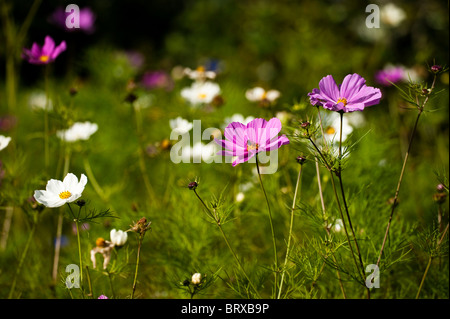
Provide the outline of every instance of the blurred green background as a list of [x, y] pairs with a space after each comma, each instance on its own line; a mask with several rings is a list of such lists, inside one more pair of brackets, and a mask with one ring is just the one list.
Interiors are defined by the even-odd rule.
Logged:
[[[366, 230], [377, 246], [368, 248], [367, 261], [375, 259], [388, 217], [387, 201], [393, 196], [407, 143], [417, 112], [407, 110], [395, 87], [382, 87], [374, 81], [374, 73], [389, 64], [402, 65], [419, 81], [432, 82], [427, 65], [448, 65], [448, 1], [394, 1], [405, 17], [398, 22], [382, 15], [380, 29], [366, 28], [366, 6], [373, 2], [383, 9], [390, 1], [240, 1], [236, 0], [76, 1], [80, 8], [88, 6], [96, 13], [95, 30], [92, 34], [64, 31], [48, 21], [54, 9], [72, 2], [48, 0], [40, 5], [24, 40], [24, 47], [30, 48], [34, 41], [42, 45], [45, 35], [51, 35], [57, 44], [65, 39], [67, 48], [50, 67], [51, 101], [63, 111], [50, 115], [51, 171], [45, 171], [42, 150], [43, 112], [30, 111], [29, 99], [33, 92], [45, 90], [44, 68], [28, 64], [17, 57], [17, 106], [11, 109], [6, 103], [5, 74], [6, 46], [0, 44], [0, 116], [3, 122], [0, 133], [13, 137], [12, 145], [0, 153], [5, 173], [0, 186], [2, 207], [18, 206], [51, 178], [62, 179], [63, 150], [54, 133], [72, 121], [90, 121], [99, 124], [98, 132], [72, 152], [70, 170], [78, 176], [86, 171], [86, 158], [105, 197], [99, 197], [90, 180], [83, 196], [96, 209], [111, 208], [119, 218], [91, 224], [82, 241], [86, 252], [93, 246], [97, 237], [107, 237], [111, 228], [126, 229], [143, 215], [152, 220], [153, 231], [144, 238], [139, 289], [141, 298], [173, 298], [186, 297], [175, 286], [195, 271], [213, 273], [226, 266], [231, 257], [216, 228], [205, 221], [200, 202], [184, 187], [198, 176], [201, 180], [199, 191], [206, 198], [218, 194], [227, 186], [227, 199], [232, 203], [240, 185], [251, 180], [253, 187], [242, 203], [234, 203], [233, 220], [226, 227], [234, 243], [256, 276], [270, 277], [259, 263], [268, 264], [271, 258], [269, 231], [263, 198], [249, 164], [234, 168], [229, 164], [173, 164], [167, 150], [155, 155], [145, 154], [146, 171], [156, 197], [150, 199], [144, 184], [139, 150], [160, 144], [170, 136], [169, 119], [181, 116], [189, 120], [202, 119], [202, 129], [221, 126], [225, 117], [236, 113], [269, 119], [284, 110], [293, 118], [286, 126], [293, 126], [314, 115], [306, 94], [316, 87], [322, 77], [331, 73], [339, 84], [348, 73], [358, 73], [366, 79], [368, 85], [383, 88], [382, 102], [364, 111], [365, 125], [354, 132], [354, 141], [363, 136], [345, 171], [345, 180], [357, 227]], [[422, 117], [401, 191], [400, 202], [391, 236], [412, 244], [412, 224], [426, 229], [435, 223], [437, 207], [432, 199], [438, 180], [435, 173], [448, 177], [449, 124], [448, 93], [448, 72], [438, 76], [436, 87], [442, 91], [426, 105], [433, 110]], [[136, 96], [150, 96], [150, 107], [141, 110], [142, 132], [137, 134], [133, 108], [126, 101], [130, 81], [139, 82], [145, 72], [161, 70], [172, 76], [179, 66], [194, 68], [200, 65], [217, 66], [218, 75], [215, 81], [220, 85], [225, 104], [212, 109], [192, 108], [180, 97], [179, 91], [192, 82], [185, 78], [173, 80], [174, 86], [167, 89], [137, 89]], [[62, 285], [53, 286], [50, 281], [57, 213], [47, 209], [41, 218], [17, 288], [17, 296], [24, 298], [69, 298]], [[305, 151], [303, 144], [292, 139], [291, 144], [280, 149], [280, 164], [278, 174], [263, 176], [276, 213], [275, 222], [281, 248], [286, 238], [290, 206], [298, 168], [294, 158]], [[418, 249], [411, 260], [392, 269], [383, 284], [390, 286], [375, 292], [378, 298], [410, 298], [414, 296], [427, 260]], [[0, 298], [7, 296], [16, 263], [25, 244], [30, 223], [25, 214], [16, 208], [12, 221], [7, 248], [0, 253]], [[120, 254], [129, 256], [115, 276], [117, 296], [126, 297], [131, 287], [137, 239], [130, 234], [129, 245]], [[245, 99], [245, 91], [255, 86], [277, 89], [283, 94], [274, 106], [263, 109]], [[319, 210], [314, 165], [305, 165], [302, 196], [305, 204]], [[443, 279], [437, 271], [430, 276], [422, 296], [430, 298], [448, 298], [448, 275]], [[64, 231], [68, 241], [61, 254], [61, 266], [77, 261], [76, 244], [70, 220], [65, 220]], [[234, 272], [229, 269], [206, 293], [208, 298], [231, 298], [239, 296], [224, 283]], [[27, 15], [32, 1], [11, 1], [11, 15], [19, 27]], [[316, 233], [300, 213], [296, 226], [298, 247], [306, 247], [304, 234], [314, 237]], [[92, 271], [98, 293], [110, 293], [107, 278], [101, 271]], [[339, 289], [319, 285], [319, 298], [339, 298]], [[329, 183], [325, 179], [326, 199], [333, 201]], [[139, 65], [133, 65], [130, 53], [139, 59]], [[301, 289], [291, 297], [305, 298]], [[6, 43], [5, 33], [0, 31], [0, 43]], [[74, 96], [69, 95], [72, 87], [79, 92]], [[330, 270], [323, 278], [335, 278]], [[444, 206], [448, 221], [448, 200]], [[2, 208], [1, 223], [6, 218]], [[42, 290], [42, 284], [53, 289]]]

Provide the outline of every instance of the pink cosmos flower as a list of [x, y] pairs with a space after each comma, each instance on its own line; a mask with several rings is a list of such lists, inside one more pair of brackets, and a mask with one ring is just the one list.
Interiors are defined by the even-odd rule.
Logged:
[[341, 112], [348, 112], [361, 111], [365, 108], [379, 103], [382, 95], [380, 89], [372, 87], [366, 86], [366, 82], [364, 78], [355, 73], [356, 74], [350, 74], [345, 77], [341, 85], [337, 85], [332, 75], [328, 75], [320, 80], [319, 85], [319, 89], [314, 88], [312, 92], [307, 94], [309, 95], [311, 104], [317, 106], [322, 106], [326, 109]]
[[55, 47], [55, 42], [50, 36], [46, 36], [42, 49], [37, 43], [33, 43], [31, 50], [27, 49], [24, 49], [22, 57], [30, 63], [39, 65], [44, 64], [48, 64], [52, 62], [56, 59], [59, 54], [66, 50], [66, 42], [62, 41], [59, 46]]
[[215, 139], [215, 142], [226, 149], [221, 151], [217, 154], [228, 156], [235, 156], [237, 157], [232, 164], [234, 166], [247, 161], [258, 153], [264, 151], [270, 151], [275, 150], [282, 146], [282, 145], [289, 144], [289, 139], [284, 135], [278, 136], [282, 126], [280, 120], [277, 118], [273, 118], [267, 122], [265, 119], [257, 118], [245, 125], [239, 122], [232, 122], [224, 129], [225, 140], [221, 140]]

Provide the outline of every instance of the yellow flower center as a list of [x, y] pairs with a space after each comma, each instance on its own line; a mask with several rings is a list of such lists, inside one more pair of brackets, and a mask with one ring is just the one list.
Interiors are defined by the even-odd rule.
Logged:
[[39, 59], [40, 61], [45, 63], [46, 62], [49, 60], [49, 56], [45, 55], [43, 55], [39, 57]]
[[348, 102], [347, 101], [346, 99], [341, 97], [342, 98], [340, 98], [337, 100], [337, 104], [341, 102], [345, 105], [343, 106], [346, 106]]
[[201, 73], [205, 72], [205, 68], [202, 66], [198, 66], [200, 67], [197, 67], [196, 71], [201, 72]]
[[61, 199], [65, 199], [69, 198], [72, 194], [68, 191], [64, 191], [60, 193], [59, 196]]
[[257, 143], [255, 143], [249, 142], [251, 143], [247, 145], [247, 151], [252, 150], [258, 150], [259, 146]]
[[205, 99], [207, 95], [204, 93], [199, 93], [198, 96], [200, 99]]
[[331, 135], [336, 133], [336, 131], [333, 127], [329, 126], [331, 127], [326, 128], [325, 133]]

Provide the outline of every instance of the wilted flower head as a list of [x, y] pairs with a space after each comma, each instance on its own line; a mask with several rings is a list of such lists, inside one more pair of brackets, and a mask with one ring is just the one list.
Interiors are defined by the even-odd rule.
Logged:
[[181, 90], [181, 96], [193, 105], [206, 104], [211, 103], [216, 96], [220, 94], [221, 91], [219, 85], [216, 83], [207, 81], [205, 82], [193, 82], [191, 86]]
[[246, 91], [245, 95], [248, 100], [252, 102], [259, 102], [263, 104], [268, 104], [272, 103], [277, 99], [280, 97], [280, 92], [276, 90], [269, 90], [267, 91], [261, 87], [256, 87]]
[[53, 62], [59, 55], [61, 53], [66, 50], [66, 42], [62, 41], [59, 46], [55, 47], [55, 42], [50, 36], [46, 36], [45, 38], [43, 47], [40, 47], [37, 43], [33, 43], [31, 50], [24, 48], [22, 57], [27, 61], [32, 64], [38, 64], [36, 65], [47, 64]]
[[[94, 32], [95, 28], [94, 24], [96, 19], [96, 16], [92, 9], [88, 7], [81, 8], [79, 11], [79, 28], [69, 28], [66, 23], [69, 16], [74, 14], [70, 12], [66, 12], [64, 8], [58, 7], [49, 18], [50, 22], [67, 31], [76, 31], [80, 30], [84, 32], [89, 34]], [[69, 22], [73, 23], [76, 21], [71, 21]]]
[[87, 177], [82, 173], [79, 182], [78, 179], [74, 174], [68, 173], [65, 177], [63, 181], [52, 179], [48, 181], [46, 186], [46, 190], [36, 190], [34, 193], [34, 197], [39, 203], [51, 208], [59, 207], [67, 203], [73, 202], [80, 198], [87, 182]]
[[131, 227], [130, 230], [140, 234], [141, 235], [145, 234], [146, 231], [152, 228], [149, 226], [151, 225], [151, 221], [146, 221], [148, 220], [144, 217], [143, 216], [140, 220], [133, 225], [129, 226]]
[[93, 264], [93, 268], [96, 268], [96, 254], [98, 253], [102, 254], [102, 255], [104, 259], [103, 265], [103, 269], [106, 269], [109, 263], [111, 257], [111, 253], [114, 246], [112, 243], [102, 238], [97, 238], [96, 242], [96, 246], [92, 249], [91, 248], [90, 254], [91, 260]]
[[67, 142], [75, 142], [81, 140], [88, 140], [92, 134], [96, 132], [98, 128], [97, 124], [89, 122], [75, 122], [69, 129], [60, 131], [57, 132], [57, 136], [63, 140]]
[[400, 66], [395, 66], [389, 65], [384, 68], [384, 69], [380, 70], [375, 73], [375, 81], [380, 84], [384, 86], [391, 86], [393, 82], [394, 84], [403, 80], [405, 76], [405, 72], [404, 68]]
[[382, 95], [380, 89], [372, 87], [366, 86], [366, 82], [364, 78], [355, 73], [356, 74], [350, 74], [345, 77], [341, 85], [337, 85], [332, 75], [329, 75], [321, 79], [319, 83], [319, 89], [315, 89], [310, 93], [308, 93], [312, 105], [317, 106], [322, 106], [326, 109], [341, 112], [348, 112], [361, 111], [368, 107], [379, 103]]
[[0, 135], [0, 151], [7, 147], [11, 140], [11, 137], [7, 137], [2, 135]]
[[272, 118], [268, 123], [265, 119], [257, 118], [247, 124], [247, 125], [237, 122], [230, 123], [224, 130], [225, 140], [221, 140], [215, 139], [215, 142], [226, 149], [217, 153], [219, 154], [227, 156], [238, 156], [232, 165], [234, 166], [247, 161], [258, 153], [264, 151], [276, 150], [283, 145], [289, 144], [289, 139], [284, 135], [278, 136], [282, 126], [280, 120], [277, 118]]
[[202, 279], [202, 275], [200, 273], [196, 273], [192, 275], [191, 281], [194, 285], [198, 285], [200, 284]]

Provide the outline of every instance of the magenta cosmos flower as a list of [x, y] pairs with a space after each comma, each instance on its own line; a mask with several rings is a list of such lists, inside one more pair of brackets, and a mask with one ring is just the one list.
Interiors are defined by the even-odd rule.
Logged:
[[[80, 30], [86, 32], [84, 33], [90, 34], [95, 31], [95, 25], [96, 15], [89, 7], [85, 7], [79, 10], [79, 28], [70, 28], [66, 23], [67, 18], [73, 15], [73, 12], [66, 12], [64, 8], [58, 7], [49, 18], [50, 22], [65, 30], [70, 32], [72, 31], [76, 31]], [[74, 23], [73, 18], [68, 23]]]
[[228, 156], [233, 156], [237, 157], [232, 164], [234, 166], [247, 161], [258, 153], [264, 151], [270, 151], [275, 150], [282, 146], [282, 145], [289, 144], [289, 139], [284, 135], [278, 136], [282, 126], [280, 120], [277, 118], [273, 118], [267, 122], [265, 119], [257, 118], [245, 125], [239, 122], [232, 122], [224, 129], [225, 140], [221, 140], [215, 139], [215, 142], [226, 149], [221, 151], [217, 154]]
[[66, 42], [62, 41], [59, 46], [55, 47], [55, 42], [50, 36], [46, 36], [42, 49], [37, 43], [33, 43], [31, 50], [27, 49], [24, 49], [23, 58], [32, 64], [48, 64], [52, 62], [57, 58], [59, 54], [66, 50]]
[[364, 78], [355, 73], [356, 74], [350, 74], [345, 77], [341, 85], [337, 85], [332, 75], [328, 75], [320, 80], [319, 85], [319, 89], [315, 89], [309, 94], [311, 105], [322, 106], [326, 109], [341, 112], [348, 112], [361, 111], [370, 106], [378, 104], [382, 96], [380, 89], [364, 85], [366, 82]]

